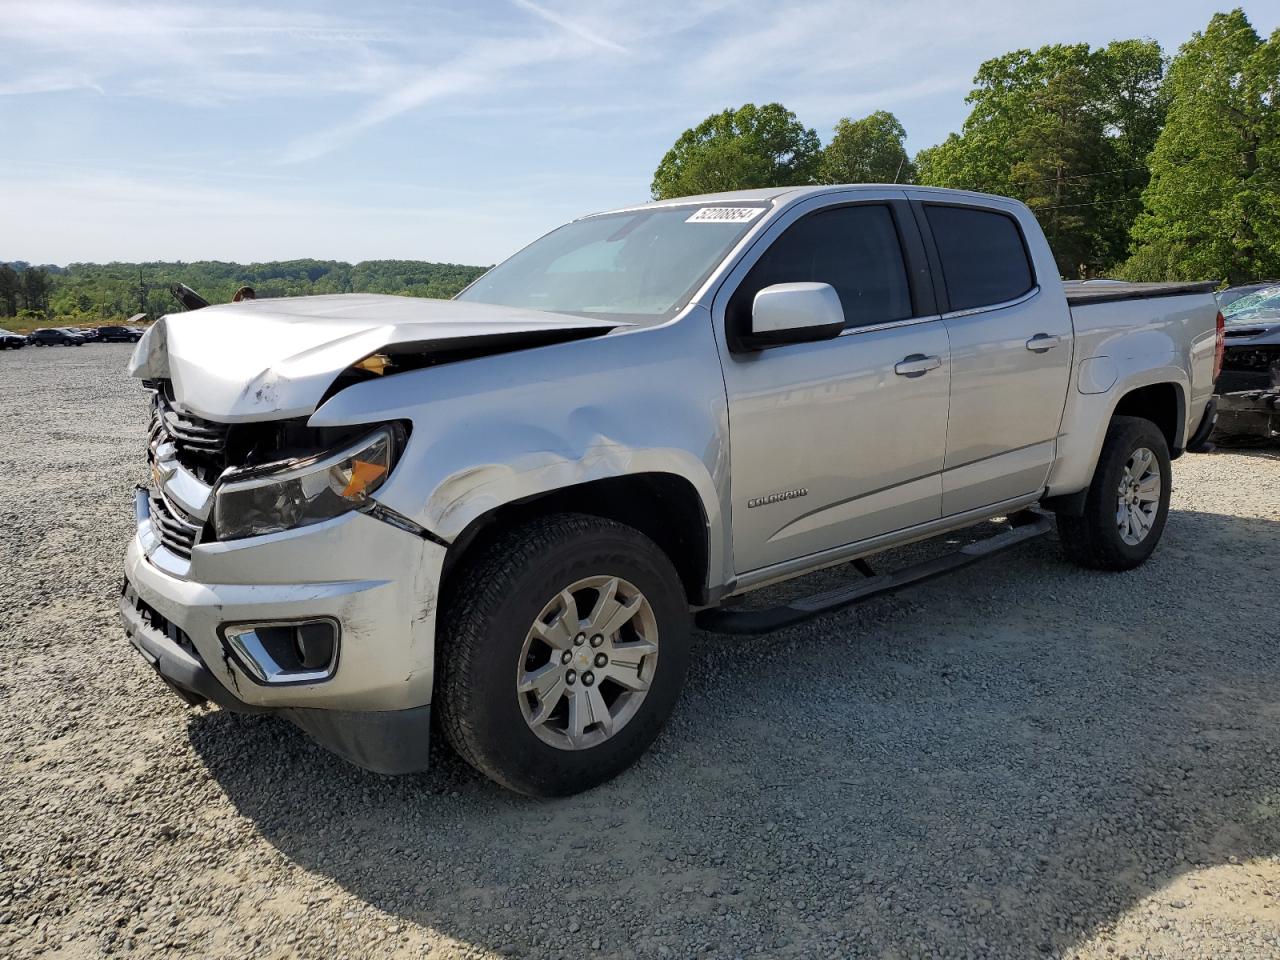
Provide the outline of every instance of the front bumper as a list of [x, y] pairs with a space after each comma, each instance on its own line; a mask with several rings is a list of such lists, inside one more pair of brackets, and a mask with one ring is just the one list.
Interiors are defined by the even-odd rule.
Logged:
[[[389, 773], [425, 766], [428, 712], [433, 678], [436, 593], [446, 548], [357, 511], [323, 523], [263, 537], [196, 545], [189, 561], [169, 552], [159, 540], [141, 508], [136, 534], [128, 549], [121, 615], [133, 644], [158, 672], [188, 702], [212, 701], [237, 712], [281, 712], [331, 749], [364, 766]], [[224, 641], [219, 628], [227, 624], [299, 620], [331, 617], [341, 628], [336, 665], [330, 677], [314, 683], [265, 684], [246, 671]], [[398, 751], [395, 739], [411, 741]]]

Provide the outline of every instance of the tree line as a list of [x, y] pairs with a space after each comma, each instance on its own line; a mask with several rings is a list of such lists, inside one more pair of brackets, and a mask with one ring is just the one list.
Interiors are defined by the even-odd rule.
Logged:
[[186, 284], [211, 302], [229, 302], [239, 286], [252, 286], [259, 298], [334, 293], [366, 292], [449, 298], [485, 271], [486, 267], [407, 260], [376, 260], [352, 264], [338, 261], [296, 260], [247, 264], [213, 261], [90, 264], [77, 262], [66, 266], [33, 266], [21, 262], [0, 264], [0, 318], [17, 318], [21, 326], [35, 326], [54, 321], [66, 325], [112, 323], [142, 312], [152, 319], [177, 308], [168, 288], [176, 281]]
[[1064, 277], [1117, 276], [1135, 280], [1212, 279], [1232, 282], [1280, 276], [1280, 30], [1262, 40], [1240, 8], [1216, 15], [1170, 58], [1152, 40], [1118, 40], [1098, 49], [1079, 43], [1013, 51], [980, 64], [967, 100], [970, 110], [960, 132], [910, 158], [903, 126], [889, 111], [839, 121], [828, 144], [781, 104], [747, 105], [712, 115], [679, 137], [657, 166], [651, 188], [656, 199], [745, 188], [830, 183], [907, 183], [983, 191], [1020, 198], [1038, 215]]

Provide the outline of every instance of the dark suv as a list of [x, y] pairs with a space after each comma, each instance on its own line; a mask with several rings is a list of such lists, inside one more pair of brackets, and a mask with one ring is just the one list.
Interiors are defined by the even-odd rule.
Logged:
[[28, 337], [28, 344], [35, 346], [46, 346], [57, 345], [78, 346], [82, 345], [87, 341], [86, 337], [77, 332], [61, 328], [43, 328], [33, 331]]
[[19, 349], [27, 343], [27, 338], [23, 335], [0, 329], [0, 349]]
[[137, 342], [141, 336], [139, 332], [131, 328], [123, 326], [105, 326], [97, 328], [97, 341], [102, 342]]

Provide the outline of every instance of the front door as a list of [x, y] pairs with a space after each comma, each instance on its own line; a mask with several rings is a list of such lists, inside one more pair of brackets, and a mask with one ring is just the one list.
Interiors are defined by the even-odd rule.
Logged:
[[[779, 220], [759, 245], [765, 252], [736, 269], [718, 295], [714, 312], [720, 333], [729, 406], [734, 568], [740, 574], [937, 519], [941, 512], [941, 474], [946, 438], [950, 363], [947, 331], [934, 309], [914, 222], [901, 190], [882, 195], [858, 192], [858, 202], [809, 201]], [[800, 281], [827, 282], [839, 292], [847, 324], [840, 337], [822, 342], [776, 346], [752, 352], [734, 350], [735, 330], [747, 330], [754, 293], [771, 284]]]

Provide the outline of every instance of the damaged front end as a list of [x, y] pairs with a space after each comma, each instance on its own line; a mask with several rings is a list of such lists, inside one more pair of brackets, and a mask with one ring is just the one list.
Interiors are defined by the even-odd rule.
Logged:
[[1280, 385], [1264, 390], [1242, 391], [1223, 394], [1218, 399], [1218, 419], [1215, 429], [1215, 441], [1231, 443], [1235, 439], [1272, 440], [1280, 438]]
[[427, 366], [453, 363], [607, 334], [627, 323], [475, 303], [365, 294], [259, 300], [219, 305], [164, 316], [140, 339], [130, 363], [130, 374], [139, 379], [168, 382], [172, 404], [184, 413], [221, 424], [306, 417], [333, 394], [354, 383]]
[[350, 510], [373, 509], [372, 494], [386, 481], [412, 427], [406, 422], [335, 428], [310, 428], [304, 418], [229, 424], [204, 419], [175, 409], [168, 381], [150, 381], [153, 398], [147, 453], [151, 484], [146, 492], [149, 517], [161, 545], [187, 562], [197, 544], [274, 533], [330, 519]]
[[313, 425], [315, 412], [346, 388], [394, 378], [403, 372], [606, 334], [624, 324], [492, 305], [370, 295], [255, 300], [193, 309], [157, 320], [137, 345], [129, 369], [152, 394], [147, 450], [150, 481], [136, 496], [136, 533], [127, 550], [120, 613], [134, 647], [188, 704], [211, 700], [230, 710], [277, 713], [296, 723], [327, 748], [371, 770], [397, 774], [425, 768], [434, 673], [435, 616], [447, 542], [383, 502], [405, 478], [415, 426], [401, 411], [331, 426]]
[[366, 768], [385, 773], [408, 773], [426, 767], [432, 672], [434, 589], [445, 547], [416, 525], [373, 499], [394, 468], [410, 435], [410, 424], [400, 421], [331, 428], [308, 427], [307, 417], [228, 423], [205, 419], [176, 407], [170, 381], [150, 381], [152, 408], [147, 457], [152, 481], [136, 495], [137, 530], [127, 552], [120, 611], [129, 640], [160, 677], [189, 705], [211, 700], [230, 712], [274, 712], [294, 722], [329, 749]]
[[1214, 435], [1215, 442], [1231, 442], [1241, 440], [1272, 440], [1280, 437], [1280, 325], [1272, 326], [1228, 324], [1223, 369], [1216, 385], [1218, 396], [1218, 419]]
[[334, 395], [351, 386], [423, 368], [603, 335], [624, 324], [491, 305], [362, 294], [249, 301], [206, 307], [161, 318], [138, 343], [129, 368], [154, 394], [147, 453], [152, 480], [148, 508], [159, 542], [181, 561], [189, 562], [197, 545], [287, 531], [358, 509], [424, 537], [431, 536], [414, 523], [376, 503], [371, 495], [389, 478], [413, 428], [408, 421], [323, 428], [309, 426], [310, 415]]

